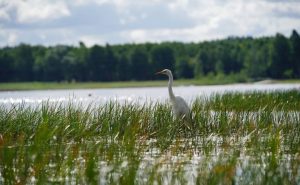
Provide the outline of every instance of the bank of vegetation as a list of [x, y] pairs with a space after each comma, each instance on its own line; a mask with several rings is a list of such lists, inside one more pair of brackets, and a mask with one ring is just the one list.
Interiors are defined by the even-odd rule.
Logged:
[[99, 81], [103, 82], [118, 81], [135, 81], [158, 80], [153, 74], [161, 69], [168, 68], [173, 71], [175, 78], [184, 79], [197, 79], [201, 78], [216, 79], [221, 79], [225, 78], [235, 82], [243, 82], [263, 79], [267, 78], [278, 79], [291, 79], [300, 77], [300, 37], [296, 30], [293, 30], [289, 38], [279, 33], [274, 36], [257, 38], [247, 37], [230, 37], [225, 39], [206, 42], [192, 43], [171, 42], [135, 44], [113, 45], [108, 44], [104, 46], [96, 45], [87, 48], [84, 43], [80, 42], [78, 46], [56, 45], [58, 46], [48, 46], [21, 44], [14, 47], [2, 47], [0, 50], [0, 82], [27, 82], [31, 81], [52, 82], [82, 82]]

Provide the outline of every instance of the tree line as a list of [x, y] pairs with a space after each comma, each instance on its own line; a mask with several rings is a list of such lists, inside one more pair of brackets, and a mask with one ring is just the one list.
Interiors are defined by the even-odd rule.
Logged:
[[241, 77], [241, 79], [255, 79], [272, 78], [276, 79], [291, 78], [300, 78], [300, 37], [296, 30], [293, 30], [290, 36], [286, 37], [278, 32], [275, 36], [257, 38], [247, 37], [230, 37], [226, 39], [194, 43], [171, 42], [134, 44], [112, 45], [106, 44], [105, 46], [95, 45], [91, 47], [86, 47], [84, 43], [80, 42], [78, 46], [59, 45], [46, 47], [47, 46], [22, 44], [14, 47], [4, 47], [0, 48], [0, 82], [36, 81], [118, 81], [141, 80], [151, 80], [155, 79], [154, 73], [167, 67], [172, 70], [176, 78], [200, 78], [205, 76], [228, 75], [235, 75]]

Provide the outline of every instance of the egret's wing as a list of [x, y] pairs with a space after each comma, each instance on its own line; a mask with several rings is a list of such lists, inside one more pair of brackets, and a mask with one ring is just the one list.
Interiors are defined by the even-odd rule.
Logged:
[[178, 112], [179, 114], [183, 114], [188, 115], [190, 113], [190, 109], [188, 105], [185, 100], [181, 97], [179, 96], [174, 97], [176, 98], [175, 102], [176, 106], [175, 104], [175, 109], [178, 109], [174, 111]]

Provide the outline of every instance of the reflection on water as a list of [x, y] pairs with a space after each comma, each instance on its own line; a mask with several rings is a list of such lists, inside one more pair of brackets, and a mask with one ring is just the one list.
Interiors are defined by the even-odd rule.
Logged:
[[[91, 104], [100, 104], [109, 101], [130, 102], [134, 101], [142, 103], [149, 101], [147, 100], [160, 101], [165, 101], [168, 97], [167, 87], [148, 87], [146, 88], [124, 88], [102, 89], [94, 89], [62, 90], [46, 90], [24, 91], [6, 91], [0, 92], [0, 104], [18, 104], [22, 103], [29, 104], [37, 104], [46, 101], [56, 103], [66, 103], [70, 102], [74, 103]], [[236, 84], [232, 85], [225, 85], [203, 86], [186, 86], [174, 87], [174, 93], [184, 97], [189, 102], [200, 96], [208, 96], [214, 93], [222, 93], [232, 91], [238, 92], [251, 91], [263, 91], [284, 90], [296, 88], [300, 90], [300, 84]]]
[[[287, 147], [283, 146], [277, 149], [276, 157], [274, 160], [274, 153], [268, 149], [262, 148], [266, 146], [254, 145], [251, 140], [251, 133], [246, 136], [235, 135], [231, 137], [222, 137], [215, 135], [194, 138], [195, 146], [190, 139], [175, 140], [166, 152], [155, 147], [157, 141], [153, 140], [148, 140], [142, 141], [134, 146], [134, 152], [127, 149], [122, 142], [108, 140], [106, 144], [100, 137], [100, 141], [77, 143], [72, 143], [54, 146], [47, 148], [47, 153], [49, 161], [43, 164], [44, 176], [37, 173], [30, 173], [31, 178], [26, 177], [29, 184], [36, 184], [38, 179], [42, 182], [65, 184], [88, 184], [87, 172], [85, 170], [89, 164], [92, 164], [93, 170], [92, 176], [96, 183], [94, 184], [120, 184], [124, 181], [128, 184], [132, 184], [132, 180], [136, 184], [188, 184], [192, 185], [197, 184], [273, 184], [279, 181], [289, 185], [292, 182], [299, 182], [299, 174], [295, 173], [292, 169], [297, 168], [298, 158], [286, 153]], [[33, 150], [33, 146], [28, 146], [23, 149]], [[19, 176], [20, 174], [20, 169], [14, 169]], [[270, 139], [271, 136], [265, 134], [265, 139]], [[4, 182], [0, 172], [0, 183]], [[18, 148], [9, 148], [10, 152]], [[61, 156], [57, 156], [57, 151], [60, 151]], [[71, 151], [75, 149], [75, 154]]]

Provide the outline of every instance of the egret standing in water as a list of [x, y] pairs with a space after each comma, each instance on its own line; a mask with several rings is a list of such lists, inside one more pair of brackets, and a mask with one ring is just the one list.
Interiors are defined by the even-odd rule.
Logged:
[[172, 106], [174, 112], [177, 118], [188, 120], [190, 120], [190, 109], [188, 105], [185, 100], [181, 97], [179, 96], [175, 96], [173, 92], [172, 86], [173, 82], [173, 77], [172, 73], [169, 69], [165, 69], [161, 71], [156, 73], [157, 74], [163, 74], [168, 76], [169, 78], [168, 86], [169, 96]]

